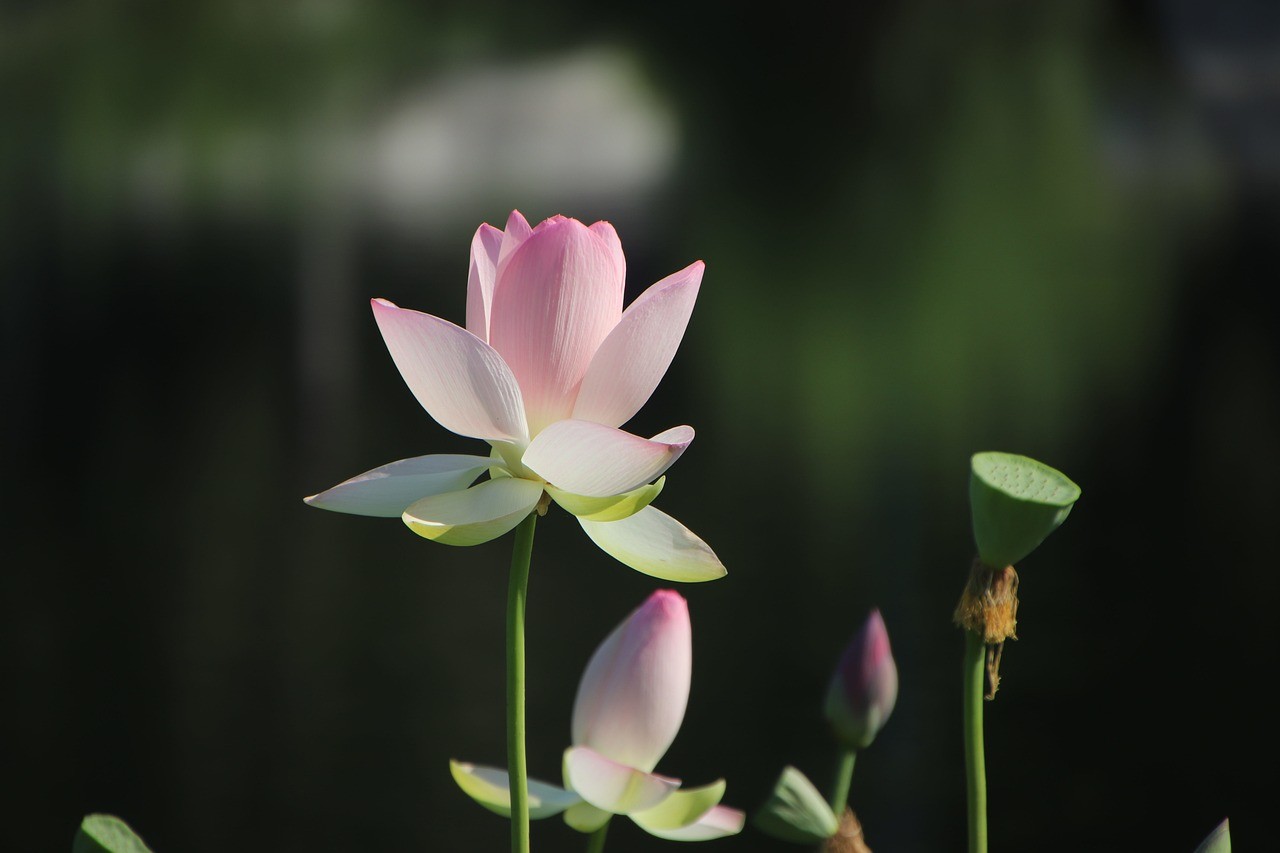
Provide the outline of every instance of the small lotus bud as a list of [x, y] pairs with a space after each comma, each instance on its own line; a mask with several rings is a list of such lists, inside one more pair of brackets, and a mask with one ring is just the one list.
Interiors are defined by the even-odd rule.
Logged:
[[898, 674], [884, 622], [878, 610], [873, 610], [862, 628], [856, 633], [843, 653], [831, 681], [825, 704], [825, 713], [838, 739], [852, 749], [863, 749], [871, 743], [892, 712], [898, 693]]

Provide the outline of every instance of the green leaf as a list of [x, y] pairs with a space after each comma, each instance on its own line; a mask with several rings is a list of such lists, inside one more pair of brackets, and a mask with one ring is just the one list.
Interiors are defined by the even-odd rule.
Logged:
[[112, 815], [102, 814], [90, 814], [84, 818], [73, 842], [72, 853], [153, 853], [150, 849], [124, 821]]
[[1016, 564], [1033, 551], [1043, 539], [1064, 521], [1081, 494], [1079, 487], [1060, 472], [1029, 457], [997, 452], [975, 453], [971, 461], [970, 498], [973, 528], [980, 559], [987, 565], [998, 568]]
[[815, 843], [831, 837], [838, 831], [839, 822], [824, 798], [802, 772], [788, 765], [782, 772], [769, 798], [752, 820], [758, 830], [781, 840], [799, 843]]
[[1193, 853], [1231, 853], [1231, 843], [1228, 819], [1224, 819], [1201, 843]]

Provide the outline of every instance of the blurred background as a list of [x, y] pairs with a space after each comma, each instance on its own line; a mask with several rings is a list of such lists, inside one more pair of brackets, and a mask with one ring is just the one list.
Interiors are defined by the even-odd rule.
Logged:
[[[1227, 814], [1241, 849], [1265, 847], [1275, 796], [1257, 785], [1278, 764], [1275, 518], [1280, 507], [1280, 368], [1274, 302], [1280, 226], [1280, 9], [1268, 2], [867, 2], [834, 7], [556, 2], [6, 0], [0, 4], [0, 445], [4, 468], [0, 761], [15, 788], [4, 800], [6, 849], [65, 851], [83, 813], [120, 813], [160, 852], [503, 850], [508, 826], [453, 788], [447, 759], [503, 764], [503, 621], [510, 537], [467, 550], [426, 543], [396, 522], [319, 513], [300, 498], [394, 458], [478, 448], [434, 424], [403, 386], [367, 309], [373, 295], [462, 322], [470, 236], [517, 208], [534, 221], [558, 213], [616, 224], [628, 256], [628, 297], [699, 257], [708, 264], [699, 305], [669, 376], [629, 429], [642, 435], [690, 422], [700, 437], [673, 470], [659, 503], [715, 547], [731, 574], [711, 585], [688, 587], [696, 643], [693, 693], [683, 731], [659, 769], [695, 784], [728, 777], [727, 803], [754, 812], [787, 762], [827, 787], [834, 757], [819, 710], [832, 665], [871, 607], [883, 609], [902, 678], [896, 714], [858, 764], [851, 797], [876, 851], [962, 850], [965, 812], [959, 693], [962, 637], [949, 621], [973, 552], [967, 505], [968, 455], [989, 448], [1029, 454], [1063, 470], [1084, 488], [1072, 518], [1021, 566], [1020, 640], [1005, 649], [1001, 694], [986, 710], [993, 850], [1190, 850]], [[659, 583], [610, 561], [556, 510], [538, 526], [529, 602], [530, 769], [556, 781], [577, 679], [594, 646]], [[582, 850], [584, 838], [552, 820], [534, 825], [540, 850]], [[619, 820], [609, 850], [649, 850], [662, 845]], [[751, 831], [708, 849], [792, 850]]]

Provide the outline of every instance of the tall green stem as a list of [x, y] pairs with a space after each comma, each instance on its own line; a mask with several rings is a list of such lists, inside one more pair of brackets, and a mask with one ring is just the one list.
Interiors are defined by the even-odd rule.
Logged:
[[847, 804], [857, 753], [853, 748], [843, 748], [840, 754], [830, 801], [831, 809], [838, 819], [842, 816]]
[[530, 846], [526, 751], [525, 711], [525, 619], [528, 580], [537, 512], [533, 512], [517, 526], [509, 579], [507, 610], [507, 735], [512, 848], [513, 853], [528, 853]]
[[600, 828], [590, 835], [587, 849], [587, 853], [600, 853], [604, 850], [605, 842], [610, 821], [606, 821]]
[[987, 853], [987, 804], [984, 750], [983, 713], [985, 678], [985, 643], [977, 633], [965, 630], [966, 646], [964, 659], [963, 712], [965, 736], [964, 740], [967, 777], [968, 827], [969, 853]]

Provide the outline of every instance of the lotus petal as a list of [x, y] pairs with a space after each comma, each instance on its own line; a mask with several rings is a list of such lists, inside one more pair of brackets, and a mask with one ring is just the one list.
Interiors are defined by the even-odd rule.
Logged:
[[588, 497], [611, 497], [630, 491], [654, 480], [675, 462], [693, 440], [694, 430], [687, 426], [675, 427], [648, 440], [602, 424], [579, 420], [563, 420], [550, 425], [533, 439], [523, 456], [524, 465], [561, 490]]
[[626, 309], [617, 325], [599, 347], [584, 377], [573, 411], [573, 417], [617, 427], [630, 420], [649, 398], [665, 374], [683, 337], [697, 297], [704, 269], [703, 263], [699, 261], [651, 286]]
[[375, 517], [399, 517], [409, 505], [424, 497], [465, 488], [494, 463], [490, 458], [456, 454], [436, 454], [401, 460], [370, 470], [322, 492], [304, 499], [309, 505], [328, 510]]
[[579, 522], [587, 534], [601, 549], [629, 567], [648, 575], [675, 582], [702, 582], [724, 577], [726, 569], [709, 546], [675, 519], [652, 506], [648, 506], [633, 515], [619, 521], [599, 522], [579, 517]]
[[483, 543], [502, 535], [517, 526], [536, 506], [542, 495], [542, 485], [525, 479], [509, 477], [485, 481], [465, 490], [450, 492], [425, 498], [414, 503], [405, 510], [402, 519], [415, 533], [443, 544], [465, 546]]
[[375, 299], [372, 303], [375, 317], [394, 362], [413, 394], [433, 418], [447, 429], [462, 435], [489, 440], [526, 441], [528, 433], [521, 393], [515, 377], [497, 351], [468, 331], [435, 316], [400, 308], [387, 300]]

